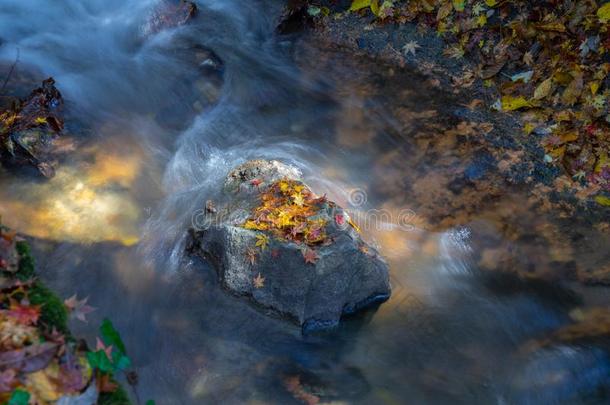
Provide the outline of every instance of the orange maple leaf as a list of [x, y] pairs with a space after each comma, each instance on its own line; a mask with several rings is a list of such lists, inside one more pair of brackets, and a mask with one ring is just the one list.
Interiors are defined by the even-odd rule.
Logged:
[[311, 264], [315, 264], [319, 257], [315, 251], [311, 249], [306, 249], [302, 251], [302, 252], [305, 262]]
[[250, 248], [248, 248], [246, 252], [246, 257], [252, 266], [253, 265], [254, 265], [256, 261], [257, 257], [256, 251], [254, 249]]
[[32, 325], [36, 324], [40, 316], [40, 306], [24, 306], [12, 301], [10, 305], [9, 310], [3, 311], [7, 317], [13, 318], [19, 323], [25, 325]]

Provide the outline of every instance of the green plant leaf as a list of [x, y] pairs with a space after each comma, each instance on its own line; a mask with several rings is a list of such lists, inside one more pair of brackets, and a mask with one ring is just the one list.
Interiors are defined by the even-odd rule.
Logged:
[[114, 351], [112, 357], [113, 357], [112, 362], [113, 366], [115, 370], [123, 370], [128, 369], [131, 365], [131, 360], [126, 355], [122, 354], [117, 351]]
[[118, 350], [121, 354], [126, 355], [126, 349], [118, 331], [114, 327], [111, 321], [106, 318], [103, 321], [100, 327], [100, 333], [105, 344], [107, 345], [111, 345]]
[[103, 372], [108, 373], [113, 372], [114, 370], [113, 366], [110, 360], [106, 354], [103, 350], [99, 350], [95, 352], [87, 352], [87, 359], [89, 364], [92, 368], [97, 369]]
[[12, 394], [8, 403], [8, 405], [28, 405], [29, 400], [31, 395], [27, 392], [19, 389], [15, 389]]

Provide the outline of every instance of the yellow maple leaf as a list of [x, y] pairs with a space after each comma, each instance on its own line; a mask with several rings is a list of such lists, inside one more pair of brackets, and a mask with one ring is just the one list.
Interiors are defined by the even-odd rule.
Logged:
[[242, 226], [246, 229], [251, 230], [257, 230], [261, 231], [269, 229], [267, 224], [263, 222], [257, 223], [256, 221], [252, 220], [247, 220], [245, 224]]
[[595, 199], [596, 202], [601, 205], [604, 206], [610, 207], [610, 198], [603, 196], [596, 196]]
[[59, 368], [55, 360], [51, 364], [44, 369], [28, 374], [24, 385], [27, 390], [35, 399], [37, 403], [55, 403], [55, 401], [59, 400], [62, 394], [60, 389], [54, 382], [58, 380], [59, 374]]
[[516, 110], [527, 107], [531, 107], [531, 103], [521, 96], [519, 97], [503, 96], [501, 100], [502, 110], [507, 111], [511, 111]]
[[292, 197], [294, 204], [300, 207], [302, 207], [304, 204], [304, 200], [303, 196], [299, 193], [296, 193], [292, 195]]
[[606, 3], [600, 7], [597, 12], [597, 15], [600, 21], [601, 22], [605, 24], [606, 23], [610, 21], [610, 3]]
[[284, 193], [288, 191], [290, 187], [289, 183], [285, 181], [280, 181], [278, 184], [281, 191]]
[[257, 240], [255, 245], [258, 247], [260, 247], [263, 252], [266, 248], [269, 242], [269, 238], [265, 235], [263, 234], [257, 235]]
[[279, 227], [286, 227], [291, 225], [294, 223], [292, 219], [292, 215], [289, 213], [285, 211], [281, 211], [278, 216], [278, 220], [277, 223]]

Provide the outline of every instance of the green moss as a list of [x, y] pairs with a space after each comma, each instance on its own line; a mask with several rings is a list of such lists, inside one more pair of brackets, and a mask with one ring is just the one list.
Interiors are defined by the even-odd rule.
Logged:
[[40, 319], [42, 324], [46, 325], [51, 328], [55, 327], [60, 332], [69, 337], [69, 330], [67, 325], [68, 321], [68, 313], [63, 303], [51, 290], [44, 286], [41, 282], [37, 281], [30, 290], [28, 294], [30, 300], [32, 304], [41, 306], [41, 315]]
[[102, 393], [98, 400], [98, 405], [130, 405], [131, 403], [127, 394], [123, 388], [120, 385], [117, 390], [111, 393]]
[[20, 257], [19, 263], [19, 267], [18, 271], [16, 275], [18, 279], [24, 281], [32, 278], [35, 274], [35, 263], [31, 253], [29, 245], [25, 242], [17, 242], [16, 247], [18, 253]]
[[[40, 325], [45, 328], [55, 328], [69, 339], [73, 339], [68, 327], [68, 320], [69, 314], [64, 304], [61, 299], [40, 281], [36, 280], [30, 288], [28, 292], [28, 297], [32, 305], [41, 305]], [[16, 276], [18, 279], [23, 281], [30, 280], [36, 276], [35, 269], [35, 263], [29, 245], [25, 242], [18, 242], [16, 245], [17, 251], [20, 257], [19, 266]], [[111, 393], [102, 393], [98, 401], [98, 405], [132, 405], [125, 390], [119, 385], [116, 391]]]
[[[32, 305], [41, 305], [41, 324], [51, 328], [55, 327], [60, 332], [68, 337], [70, 336], [67, 324], [68, 320], [68, 313], [62, 301], [49, 289], [43, 285], [40, 281], [36, 281], [28, 292], [28, 296]], [[17, 251], [20, 257], [19, 268], [16, 277], [23, 281], [31, 279], [35, 276], [35, 264], [29, 245], [25, 242], [18, 242], [16, 245]]]

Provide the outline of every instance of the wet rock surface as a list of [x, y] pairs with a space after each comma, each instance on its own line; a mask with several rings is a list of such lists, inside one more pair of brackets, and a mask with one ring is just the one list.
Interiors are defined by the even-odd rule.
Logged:
[[54, 169], [50, 154], [53, 142], [62, 131], [64, 126], [62, 115], [63, 99], [61, 94], [55, 86], [55, 81], [51, 78], [42, 81], [42, 86], [34, 90], [26, 99], [15, 102], [7, 110], [0, 112], [0, 159], [3, 165], [10, 166], [17, 166], [30, 165], [37, 168], [40, 173], [46, 177], [53, 177]]
[[195, 16], [197, 12], [197, 7], [195, 3], [183, 0], [163, 0], [153, 11], [146, 22], [141, 28], [142, 34], [145, 36], [153, 35], [167, 29], [174, 28], [185, 24]]
[[[341, 317], [387, 300], [390, 295], [388, 266], [375, 249], [362, 240], [355, 225], [344, 210], [325, 198], [316, 196], [299, 179], [299, 170], [275, 161], [251, 161], [232, 171], [226, 179], [225, 192], [231, 193], [225, 208], [213, 208], [208, 204], [200, 224], [192, 232], [189, 250], [202, 256], [213, 263], [217, 269], [222, 286], [236, 295], [250, 297], [253, 303], [272, 313], [288, 317], [308, 332], [337, 326]], [[290, 192], [295, 204], [282, 200]]]

